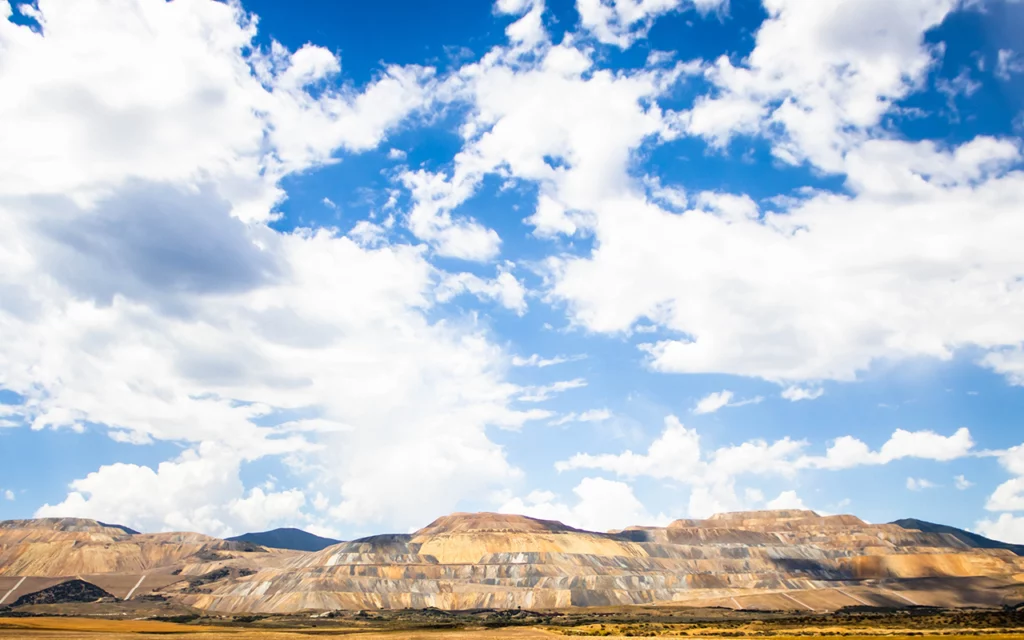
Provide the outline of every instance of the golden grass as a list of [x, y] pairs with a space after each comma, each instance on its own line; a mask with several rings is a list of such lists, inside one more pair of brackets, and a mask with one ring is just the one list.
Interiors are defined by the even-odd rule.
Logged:
[[0, 640], [131, 640], [201, 635], [203, 640], [297, 640], [320, 637], [358, 635], [359, 640], [468, 640], [476, 638], [491, 640], [551, 640], [559, 636], [545, 630], [533, 628], [515, 628], [476, 630], [469, 629], [457, 630], [370, 631], [363, 628], [306, 628], [263, 630], [257, 629], [187, 625], [154, 621], [108, 620], [88, 618], [41, 617], [37, 618], [0, 618]]
[[18, 631], [23, 634], [32, 631], [78, 632], [85, 633], [144, 633], [157, 634], [180, 633], [204, 633], [222, 632], [226, 630], [208, 627], [188, 626], [174, 623], [157, 621], [62, 617], [32, 617], [30, 618], [0, 618], [0, 637], [18, 637], [8, 632]]
[[[637, 629], [608, 625], [604, 630], [597, 625], [568, 629], [518, 628], [438, 630], [371, 630], [364, 628], [325, 628], [259, 629], [187, 625], [164, 622], [58, 617], [40, 618], [0, 618], [0, 640], [131, 640], [184, 637], [197, 634], [204, 640], [298, 640], [339, 636], [357, 636], [359, 640], [549, 640], [581, 635], [622, 638], [642, 636]], [[824, 638], [834, 637], [846, 640], [921, 640], [926, 636], [950, 640], [1024, 640], [1024, 630], [1018, 633], [1001, 630], [960, 630], [954, 629], [918, 630], [817, 628], [809, 627], [791, 633], [785, 632], [770, 636], [770, 640], [805, 640], [809, 637]], [[721, 635], [714, 629], [673, 628], [669, 625], [653, 625], [655, 633], [645, 635], [663, 638], [681, 638], [685, 640], [720, 640], [724, 637], [758, 637], [735, 629]]]

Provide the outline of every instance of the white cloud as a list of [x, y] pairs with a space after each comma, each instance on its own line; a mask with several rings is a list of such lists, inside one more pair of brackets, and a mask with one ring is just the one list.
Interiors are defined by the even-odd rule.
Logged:
[[1024, 517], [1019, 517], [1008, 513], [1004, 513], [994, 520], [986, 519], [976, 522], [975, 529], [980, 534], [995, 540], [1011, 543], [1024, 544]]
[[726, 390], [722, 390], [724, 391], [711, 393], [700, 400], [698, 402], [692, 411], [695, 414], [702, 414], [713, 413], [728, 405], [733, 396], [733, 392]]
[[531, 356], [524, 358], [520, 356], [513, 356], [512, 361], [512, 365], [518, 367], [533, 367], [544, 368], [560, 364], [582, 360], [586, 358], [585, 354], [569, 356], [560, 355], [549, 358], [545, 358], [537, 354], [532, 354]]
[[470, 273], [447, 274], [441, 282], [437, 292], [439, 301], [444, 302], [463, 292], [467, 292], [483, 299], [492, 299], [521, 316], [527, 312], [526, 288], [512, 273], [509, 267], [502, 267], [495, 278], [487, 280]]
[[[727, 373], [783, 382], [854, 379], [876, 361], [918, 357], [951, 358], [955, 349], [968, 344], [987, 349], [1024, 342], [1024, 307], [1015, 296], [1018, 254], [1005, 233], [1024, 233], [1024, 223], [1012, 210], [1006, 192], [1024, 192], [1024, 177], [1005, 168], [1021, 158], [1015, 142], [980, 138], [953, 150], [941, 150], [929, 143], [871, 142], [849, 155], [849, 182], [859, 193], [854, 196], [815, 194], [782, 214], [767, 214], [759, 221], [725, 220], [718, 212], [696, 209], [680, 214], [669, 213], [635, 196], [602, 204], [597, 226], [597, 247], [589, 257], [565, 257], [549, 261], [554, 282], [552, 297], [567, 302], [574, 321], [594, 332], [623, 333], [644, 317], [683, 337], [642, 345], [655, 371], [685, 373]], [[1009, 376], [1021, 368], [1017, 350], [989, 356], [985, 364]], [[991, 304], [1007, 309], [1005, 315], [983, 317], [979, 310]], [[968, 224], [963, 212], [984, 208], [987, 216]], [[879, 224], [888, 229], [885, 239], [862, 234]], [[938, 242], [944, 250], [927, 253]]]
[[775, 498], [767, 503], [765, 507], [769, 509], [786, 510], [792, 509], [797, 510], [806, 510], [808, 508], [796, 492], [792, 490], [782, 492]]
[[807, 456], [800, 461], [800, 466], [834, 470], [851, 468], [863, 465], [883, 465], [899, 459], [914, 458], [941, 461], [948, 461], [968, 455], [972, 450], [974, 443], [968, 428], [960, 428], [952, 435], [946, 436], [927, 430], [911, 432], [901, 429], [897, 429], [879, 451], [872, 451], [863, 441], [851, 436], [838, 437], [827, 450], [825, 456]]
[[810, 389], [797, 386], [790, 386], [781, 391], [781, 397], [792, 402], [817, 399], [824, 395], [824, 390], [820, 388], [814, 389]]
[[[999, 457], [1000, 465], [1015, 476], [999, 485], [988, 499], [985, 508], [991, 511], [1024, 511], [1024, 444], [1003, 451]], [[1007, 526], [1019, 524], [1018, 520], [1007, 520], [1001, 517], [1000, 521], [1007, 522]]]
[[758, 404], [763, 401], [763, 397], [759, 396], [734, 402], [732, 400], [734, 396], [733, 392], [726, 390], [722, 390], [724, 391], [711, 393], [699, 400], [691, 412], [697, 415], [713, 413], [723, 408], [730, 407], [739, 407], [754, 404]]
[[553, 426], [560, 426], [571, 423], [603, 422], [609, 420], [612, 416], [611, 410], [606, 409], [592, 409], [580, 413], [572, 412], [548, 423]]
[[694, 517], [705, 517], [717, 512], [733, 510], [746, 506], [736, 495], [735, 480], [745, 475], [791, 477], [797, 472], [797, 458], [807, 443], [786, 438], [770, 443], [760, 440], [754, 440], [705, 452], [701, 450], [700, 437], [696, 429], [688, 429], [674, 416], [665, 417], [665, 428], [649, 447], [646, 453], [637, 453], [627, 450], [619, 454], [598, 454], [577, 453], [568, 459], [556, 463], [555, 468], [560, 472], [591, 469], [608, 471], [627, 478], [645, 477], [672, 480], [691, 486], [689, 514]]
[[[629, 450], [616, 454], [579, 453], [555, 464], [559, 473], [575, 470], [603, 470], [628, 478], [645, 477], [678, 481], [691, 487], [689, 512], [692, 517], [705, 517], [717, 512], [747, 508], [754, 502], [748, 493], [743, 501], [737, 495], [735, 482], [745, 476], [771, 476], [791, 479], [802, 469], [840, 470], [863, 465], [881, 465], [905, 458], [914, 458], [946, 461], [969, 454], [974, 444], [965, 428], [948, 437], [929, 431], [910, 432], [898, 429], [877, 453], [851, 435], [838, 438], [822, 457], [804, 454], [808, 442], [783, 438], [771, 443], [759, 439], [707, 451], [702, 450], [697, 429], [688, 429], [674, 416], [667, 416], [663, 432], [650, 444], [645, 454]], [[924, 488], [927, 481], [915, 480], [914, 488]], [[777, 504], [792, 499], [786, 491]]]
[[993, 493], [986, 504], [986, 509], [992, 511], [1024, 511], [1024, 477], [1017, 477], [1000, 484]]
[[499, 507], [498, 512], [525, 515], [537, 518], [555, 520], [574, 527], [594, 531], [605, 531], [624, 528], [633, 525], [666, 526], [671, 520], [663, 514], [652, 516], [634, 494], [632, 489], [627, 483], [589, 477], [583, 478], [573, 490], [577, 500], [573, 506], [559, 501], [554, 493], [543, 491], [534, 491], [524, 498], [512, 498]]
[[[453, 188], [490, 171], [537, 183], [540, 192], [531, 222], [539, 235], [593, 234], [593, 250], [587, 255], [549, 258], [550, 300], [567, 303], [573, 323], [594, 332], [626, 333], [646, 318], [672, 338], [644, 345], [654, 371], [754, 376], [786, 384], [853, 379], [877, 362], [917, 357], [951, 358], [955, 349], [974, 347], [987, 351], [1024, 344], [1024, 307], [1018, 299], [1020, 254], [1007, 238], [1024, 234], [1024, 226], [1006, 192], [1023, 193], [1017, 142], [981, 137], [956, 147], [888, 139], [870, 140], [893, 101], [914, 91], [934, 62], [934, 52], [922, 39], [957, 3], [953, 0], [913, 0], [890, 7], [884, 0], [829, 2], [773, 1], [751, 57], [739, 68], [723, 58], [708, 75], [719, 91], [686, 114], [665, 113], [650, 106], [664, 88], [701, 65], [674, 68], [674, 75], [649, 71], [583, 78], [528, 66], [513, 74], [499, 63], [472, 67], [475, 113], [465, 125], [471, 133], [455, 164]], [[740, 193], [727, 208], [721, 195], [666, 201], [636, 184], [680, 188], [644, 175], [633, 181], [626, 160], [642, 142], [671, 140], [682, 126], [722, 143], [735, 133], [766, 134], [780, 157], [846, 175], [848, 193], [804, 191], [783, 204], [778, 212], [762, 211]], [[996, 306], [1007, 313], [982, 317], [979, 310]], [[701, 122], [702, 117], [721, 118], [725, 128]], [[582, 137], [601, 128], [613, 135]], [[1010, 365], [992, 360], [989, 365], [1002, 371]], [[984, 209], [981, 219], [968, 214]]]
[[997, 77], [1007, 82], [1011, 80], [1011, 76], [1015, 74], [1024, 73], [1024, 62], [1018, 54], [1012, 50], [1008, 49], [1000, 49], [997, 53], [997, 64], [994, 72]]
[[496, 232], [470, 218], [454, 217], [449, 212], [472, 194], [473, 185], [465, 184], [453, 188], [445, 176], [421, 170], [404, 172], [402, 182], [410, 192], [415, 204], [408, 216], [409, 228], [415, 236], [430, 243], [438, 255], [473, 261], [490, 261], [500, 253], [501, 240]]
[[984, 356], [981, 360], [981, 364], [1006, 377], [1009, 382], [1016, 386], [1024, 386], [1024, 346], [1018, 346], [999, 349]]
[[374, 248], [384, 243], [387, 235], [387, 228], [367, 220], [359, 220], [349, 232], [348, 236], [361, 246], [365, 248]]
[[938, 485], [927, 479], [921, 478], [908, 477], [906, 481], [906, 488], [911, 491], [921, 491], [926, 489], [937, 488]]
[[627, 48], [637, 39], [645, 37], [647, 31], [658, 16], [685, 7], [692, 7], [703, 13], [725, 6], [729, 0], [576, 0], [576, 7], [579, 14], [581, 26], [588, 31], [601, 43]]
[[970, 481], [963, 475], [957, 475], [954, 479], [955, 483], [955, 487], [959, 490], [965, 490], [975, 485]]
[[628, 450], [620, 454], [593, 455], [579, 452], [568, 460], [556, 463], [556, 469], [561, 472], [578, 469], [596, 469], [608, 471], [631, 478], [645, 476], [662, 479], [691, 480], [699, 471], [698, 467], [702, 466], [700, 443], [700, 438], [696, 430], [687, 429], [675, 416], [668, 416], [665, 420], [665, 428], [661, 435], [650, 445], [646, 454], [637, 454]]
[[602, 69], [584, 77], [594, 66], [588, 52], [574, 47], [568, 39], [560, 45], [532, 49], [496, 47], [479, 61], [465, 66], [444, 82], [442, 93], [446, 100], [470, 105], [469, 115], [459, 131], [465, 140], [449, 171], [405, 171], [399, 179], [413, 199], [407, 222], [413, 234], [430, 243], [440, 254], [485, 261], [497, 256], [501, 239], [471, 218], [452, 213], [475, 194], [485, 175], [494, 172], [506, 180], [528, 180], [542, 183], [537, 211], [527, 221], [540, 236], [581, 231], [589, 226], [589, 216], [581, 212], [611, 193], [620, 192], [628, 183], [625, 173], [632, 151], [647, 139], [659, 135], [674, 136], [657, 106], [643, 106], [639, 102], [665, 92], [682, 74], [695, 71], [685, 65], [630, 74], [614, 74]]
[[5, 499], [9, 501], [14, 501], [15, 499], [15, 495], [13, 491], [9, 489], [5, 489], [3, 493]]
[[521, 389], [518, 397], [520, 401], [527, 402], [540, 402], [548, 400], [554, 395], [570, 390], [588, 386], [586, 380], [582, 378], [576, 378], [571, 380], [557, 381], [548, 385], [528, 387]]
[[398, 161], [403, 161], [407, 158], [407, 153], [400, 149], [394, 148], [390, 148], [387, 155], [388, 159]]
[[844, 152], [864, 139], [866, 132], [877, 124], [892, 102], [910, 93], [934, 62], [933, 51], [923, 43], [924, 32], [937, 25], [957, 6], [957, 0], [907, 0], [894, 5], [884, 0], [839, 0], [827, 3], [810, 0], [775, 0], [765, 3], [768, 17], [758, 30], [754, 49], [740, 67], [736, 67], [723, 55], [708, 72], [708, 79], [718, 87], [717, 96], [699, 99], [684, 121], [688, 131], [724, 146], [734, 135], [761, 134], [770, 137], [775, 155], [784, 161], [797, 163], [807, 160], [828, 171], [841, 171]]
[[[110, 20], [111, 5], [95, 0], [85, 0], [68, 5], [47, 4], [40, 8], [41, 31], [37, 33], [4, 19], [0, 25], [5, 57], [0, 135], [6, 142], [0, 165], [0, 193], [21, 195], [59, 193], [81, 204], [106, 194], [129, 179], [197, 184], [201, 180], [218, 180], [222, 196], [232, 201], [239, 216], [267, 216], [268, 206], [280, 195], [274, 181], [283, 174], [330, 161], [335, 149], [363, 150], [373, 147], [409, 113], [426, 105], [432, 70], [419, 67], [390, 67], [361, 93], [331, 82], [340, 65], [328, 49], [307, 45], [293, 53], [278, 45], [245, 53], [256, 33], [255, 23], [236, 5], [213, 2], [163, 3], [127, 2], [118, 11], [118, 20]], [[327, 82], [315, 99], [304, 90], [307, 84]], [[264, 153], [267, 143], [273, 148], [273, 155]]]
[[[431, 68], [389, 67], [362, 89], [338, 84], [336, 57], [324, 48], [252, 47], [256, 24], [235, 5], [203, 0], [169, 3], [86, 1], [42, 4], [40, 33], [1, 19], [0, 135], [5, 141], [0, 170], [0, 337], [0, 386], [25, 398], [9, 415], [36, 428], [108, 429], [120, 442], [174, 441], [187, 452], [154, 468], [127, 464], [106, 465], [74, 482], [65, 501], [40, 508], [40, 513], [99, 517], [151, 529], [188, 528], [217, 534], [256, 523], [258, 517], [287, 518], [307, 507], [299, 493], [245, 487], [238, 477], [242, 464], [273, 456], [328, 500], [326, 512], [306, 515], [308, 524], [378, 522], [397, 527], [417, 524], [521, 475], [486, 431], [550, 417], [550, 412], [511, 409], [520, 388], [503, 379], [509, 357], [474, 318], [445, 319], [434, 295], [447, 275], [427, 262], [423, 247], [386, 243], [382, 233], [355, 234], [361, 243], [327, 228], [280, 233], [267, 225], [281, 196], [279, 178], [332, 160], [337, 153], [375, 148], [408, 115], [426, 107], [437, 89]], [[442, 229], [452, 246], [476, 247], [455, 222]], [[518, 310], [523, 304], [506, 276], [495, 296]]]
[[63, 502], [53, 505], [46, 504], [36, 511], [35, 517], [88, 517], [121, 524], [144, 531], [201, 531], [224, 536], [255, 529], [264, 529], [276, 524], [298, 522], [301, 518], [300, 509], [304, 502], [303, 493], [297, 490], [265, 493], [259, 488], [252, 489], [248, 498], [242, 496], [243, 486], [238, 477], [240, 457], [225, 446], [205, 443], [196, 448], [188, 450], [175, 460], [161, 463], [157, 468], [121, 463], [106, 465], [71, 484], [72, 491]]
[[1000, 455], [999, 460], [1002, 466], [1015, 475], [1024, 476], [1024, 444], [1022, 444], [1007, 450]]

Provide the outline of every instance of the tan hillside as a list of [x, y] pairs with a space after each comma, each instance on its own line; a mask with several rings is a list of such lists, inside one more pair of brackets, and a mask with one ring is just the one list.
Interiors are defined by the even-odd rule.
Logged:
[[998, 584], [1011, 583], [1024, 567], [1024, 559], [1005, 551], [971, 549], [953, 536], [910, 531], [893, 525], [869, 525], [852, 516], [822, 517], [808, 510], [722, 514], [706, 520], [677, 521], [665, 528], [635, 527], [612, 533], [585, 532], [554, 522], [497, 514], [455, 514], [443, 517], [411, 535], [377, 536], [345, 543], [296, 558], [287, 568], [271, 569], [219, 584], [211, 593], [185, 596], [187, 602], [200, 607], [228, 611], [286, 612], [305, 609], [437, 607], [451, 609], [486, 607], [551, 608], [723, 600], [715, 605], [742, 608], [742, 601], [774, 603], [775, 608], [826, 609], [861, 604], [905, 606], [917, 601], [893, 590], [906, 589], [910, 579], [960, 580], [950, 592], [965, 601], [983, 603], [1001, 598], [989, 584], [972, 600], [972, 579], [994, 579]]
[[339, 544], [311, 553], [264, 550], [191, 533], [139, 534], [85, 520], [41, 520], [0, 522], [0, 590], [13, 589], [12, 598], [70, 576], [81, 576], [120, 598], [139, 593], [160, 593], [181, 604], [226, 612], [284, 613], [305, 610], [439, 607], [444, 609], [515, 608], [529, 609], [674, 603], [735, 608], [830, 610], [852, 605], [901, 606], [920, 604], [959, 606], [1001, 605], [1019, 593], [1024, 559], [1006, 550], [976, 549], [952, 535], [920, 532], [893, 525], [870, 525], [853, 516], [819, 516], [813, 512], [788, 510], [723, 514], [704, 520], [679, 520], [666, 527], [634, 527], [607, 533], [582, 531], [559, 523], [512, 515], [484, 513], [445, 515], [412, 534], [381, 535]]
[[276, 550], [264, 550], [252, 545], [227, 541], [196, 533], [137, 534], [120, 527], [105, 525], [92, 520], [47, 518], [32, 520], [16, 520], [0, 522], [0, 592], [1, 604], [10, 604], [21, 596], [72, 578], [87, 580], [120, 598], [132, 594], [167, 588], [186, 579], [226, 568], [233, 576], [240, 569], [254, 571], [259, 568], [280, 565], [295, 554]]

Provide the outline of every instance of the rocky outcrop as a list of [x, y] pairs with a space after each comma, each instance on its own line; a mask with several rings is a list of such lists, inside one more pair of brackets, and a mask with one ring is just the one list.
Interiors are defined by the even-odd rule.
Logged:
[[269, 558], [285, 552], [270, 552], [249, 542], [233, 542], [195, 533], [138, 534], [124, 527], [103, 524], [93, 520], [45, 518], [33, 520], [13, 520], [0, 522], [0, 576], [21, 576], [54, 577], [103, 574], [141, 574], [161, 569], [174, 570], [187, 574], [203, 574], [228, 561], [255, 557], [256, 564], [274, 564]]
[[454, 514], [439, 519], [413, 534], [377, 536], [335, 545], [317, 553], [298, 556], [286, 567], [262, 570], [251, 576], [223, 583], [210, 593], [187, 598], [189, 605], [225, 611], [285, 612], [305, 609], [438, 607], [443, 609], [496, 608], [557, 608], [579, 606], [676, 603], [755, 592], [788, 592], [793, 590], [854, 587], [869, 581], [993, 576], [1009, 580], [1024, 570], [1024, 561], [1006, 550], [974, 549], [953, 535], [908, 530], [894, 525], [870, 525], [852, 516], [823, 517], [807, 510], [721, 514], [706, 520], [680, 520], [664, 528], [638, 527], [607, 533], [581, 531], [556, 522], [498, 514]]

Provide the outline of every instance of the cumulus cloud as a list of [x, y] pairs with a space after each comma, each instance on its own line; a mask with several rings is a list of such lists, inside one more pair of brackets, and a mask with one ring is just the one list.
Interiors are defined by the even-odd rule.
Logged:
[[798, 163], [807, 160], [828, 171], [841, 171], [844, 152], [864, 139], [869, 129], [877, 124], [893, 102], [911, 92], [933, 63], [935, 53], [923, 42], [924, 33], [941, 22], [957, 5], [957, 0], [910, 0], [894, 4], [878, 0], [844, 0], [828, 3], [800, 0], [778, 0], [764, 4], [769, 16], [758, 30], [754, 49], [740, 66], [734, 66], [728, 56], [721, 56], [706, 74], [718, 90], [716, 95], [700, 98], [684, 118], [688, 132], [706, 137], [713, 145], [724, 146], [734, 135], [765, 135], [772, 141], [774, 154], [784, 161]]
[[492, 299], [521, 316], [527, 312], [527, 304], [526, 299], [527, 291], [523, 283], [514, 276], [509, 267], [499, 268], [496, 278], [488, 280], [471, 273], [459, 273], [446, 275], [437, 290], [438, 300], [444, 302], [459, 294], [464, 292], [472, 294], [482, 299]]
[[836, 439], [826, 452], [825, 456], [807, 456], [800, 461], [801, 466], [834, 470], [851, 468], [864, 465], [879, 465], [906, 458], [914, 458], [941, 461], [948, 461], [968, 455], [974, 446], [974, 442], [967, 428], [961, 428], [948, 437], [929, 430], [911, 432], [898, 428], [878, 451], [872, 451], [866, 443], [852, 436], [844, 436]]
[[[628, 450], [615, 454], [578, 453], [555, 464], [556, 471], [603, 470], [627, 478], [646, 477], [676, 481], [691, 487], [689, 514], [693, 517], [705, 517], [717, 512], [747, 508], [764, 498], [747, 495], [742, 500], [736, 490], [736, 482], [744, 477], [761, 476], [791, 479], [804, 469], [840, 470], [863, 465], [885, 464], [905, 458], [914, 458], [947, 461], [968, 454], [974, 444], [965, 428], [948, 437], [929, 431], [910, 432], [898, 429], [878, 452], [873, 451], [864, 443], [850, 436], [839, 437], [822, 457], [804, 453], [809, 443], [785, 437], [770, 443], [759, 439], [711, 450], [702, 449], [699, 431], [687, 428], [674, 416], [666, 416], [664, 429], [643, 454]], [[795, 503], [795, 494], [785, 491], [773, 504]], [[913, 489], [932, 486], [924, 480], [913, 480]]]
[[780, 493], [777, 497], [766, 503], [766, 508], [771, 509], [778, 509], [785, 510], [790, 509], [805, 510], [808, 508], [794, 490], [788, 490]]
[[[600, 204], [596, 249], [587, 257], [566, 257], [550, 260], [554, 297], [568, 303], [575, 321], [595, 332], [623, 333], [644, 317], [681, 336], [641, 345], [655, 371], [681, 373], [729, 373], [787, 383], [828, 379], [850, 381], [878, 360], [926, 356], [949, 360], [957, 346], [971, 344], [987, 349], [1020, 344], [1024, 334], [1016, 320], [1024, 311], [1015, 294], [1019, 257], [1000, 231], [1020, 224], [1004, 194], [1024, 187], [1020, 172], [1007, 170], [1021, 159], [1016, 142], [981, 138], [949, 151], [929, 143], [871, 142], [849, 156], [849, 181], [857, 195], [815, 194], [781, 214], [767, 213], [757, 220], [725, 220], [719, 212], [698, 208], [679, 214], [668, 212], [638, 196]], [[985, 364], [1011, 377], [1021, 370], [1017, 347], [988, 356]], [[887, 228], [884, 240], [860, 234], [877, 224]], [[942, 252], [929, 254], [926, 247], [942, 238], [952, 238]], [[980, 311], [992, 304], [1007, 310], [995, 318]], [[985, 210], [984, 218], [970, 220], [966, 212]]]
[[238, 475], [241, 460], [236, 453], [224, 445], [204, 443], [185, 452], [175, 460], [160, 463], [157, 468], [121, 463], [106, 465], [71, 484], [71, 491], [62, 503], [41, 506], [35, 513], [36, 517], [86, 517], [122, 524], [144, 531], [201, 531], [216, 535], [229, 535], [255, 529], [261, 530], [284, 523], [297, 523], [303, 520], [300, 510], [304, 503], [303, 492], [296, 490], [266, 493], [258, 487], [251, 490], [248, 497], [241, 497], [244, 489]]
[[975, 485], [963, 475], [958, 475], [954, 477], [955, 487], [959, 490], [965, 490]]
[[582, 28], [590, 33], [601, 43], [612, 45], [625, 49], [631, 46], [637, 39], [645, 37], [646, 33], [658, 16], [683, 8], [695, 8], [700, 12], [705, 13], [727, 5], [728, 0], [576, 0], [576, 7]]
[[559, 501], [557, 494], [547, 491], [535, 491], [522, 498], [512, 498], [499, 507], [499, 512], [524, 515], [543, 519], [556, 520], [581, 529], [596, 531], [606, 531], [634, 525], [645, 526], [666, 526], [671, 520], [663, 514], [651, 515], [637, 498], [628, 484], [594, 477], [583, 478], [573, 490], [576, 500], [575, 505]]
[[989, 538], [1009, 543], [1024, 544], [1024, 517], [1015, 516], [1005, 512], [995, 519], [984, 519], [975, 524], [975, 531]]
[[691, 486], [689, 513], [695, 517], [704, 517], [720, 511], [734, 510], [743, 504], [735, 493], [735, 480], [741, 476], [756, 475], [791, 477], [797, 472], [796, 459], [807, 443], [786, 438], [770, 443], [763, 440], [754, 440], [709, 451], [702, 450], [697, 430], [687, 428], [674, 416], [665, 417], [664, 430], [650, 445], [645, 453], [635, 453], [630, 449], [618, 454], [598, 454], [578, 453], [567, 459], [556, 463], [555, 468], [560, 472], [576, 470], [604, 470], [627, 478], [646, 477], [676, 481]]
[[[529, 293], [506, 263], [491, 277], [442, 270], [429, 261], [436, 256], [488, 263], [502, 254], [502, 238], [466, 207], [489, 177], [537, 189], [537, 202], [525, 220], [539, 239], [587, 238], [586, 245], [539, 261], [545, 302], [566, 308], [572, 328], [633, 338], [639, 326], [656, 335], [637, 345], [655, 372], [735, 374], [777, 382], [788, 401], [818, 398], [824, 380], [850, 381], [877, 362], [922, 357], [949, 359], [962, 348], [980, 350], [983, 365], [1024, 385], [1024, 303], [1021, 295], [1021, 148], [1018, 141], [983, 136], [954, 145], [873, 136], [893, 104], [916, 88], [937, 58], [922, 36], [957, 6], [956, 0], [861, 1], [772, 0], [748, 58], [674, 63], [655, 55], [650, 69], [609, 71], [592, 42], [628, 47], [665, 12], [725, 6], [717, 0], [578, 0], [581, 31], [553, 44], [545, 29], [542, 0], [498, 0], [495, 13], [512, 17], [507, 42], [441, 78], [428, 66], [388, 66], [362, 88], [341, 82], [339, 58], [323, 47], [256, 46], [256, 21], [236, 4], [207, 1], [103, 3], [41, 3], [37, 31], [1, 19], [0, 176], [0, 336], [18, 336], [0, 342], [0, 386], [24, 399], [0, 415], [0, 427], [28, 423], [34, 428], [105, 429], [120, 442], [176, 441], [187, 452], [154, 468], [109, 464], [74, 482], [66, 499], [40, 512], [91, 515], [154, 527], [230, 531], [259, 517], [301, 517], [322, 530], [333, 521], [415, 524], [522, 476], [487, 432], [553, 416], [548, 410], [515, 408], [585, 384], [581, 379], [521, 387], [504, 379], [510, 357], [475, 318], [448, 318], [439, 305], [465, 293], [524, 314]], [[734, 480], [747, 473], [790, 477], [802, 468], [841, 469], [911, 457], [950, 461], [974, 450], [967, 428], [950, 435], [899, 430], [877, 451], [853, 436], [840, 437], [819, 457], [788, 437], [701, 451], [698, 434], [671, 417], [646, 453], [576, 454], [558, 466], [688, 483], [693, 515], [743, 505]], [[388, 221], [359, 221], [346, 237], [326, 228], [280, 232], [270, 225], [283, 198], [282, 178], [382, 144], [406, 119], [435, 105], [455, 106], [463, 146], [447, 165], [393, 168], [396, 183]], [[778, 159], [843, 177], [843, 191], [803, 191], [767, 206], [746, 194], [694, 190], [637, 171], [637, 151], [688, 134], [723, 149], [737, 136], [763, 136]], [[309, 481], [309, 491], [248, 488], [237, 479], [243, 465], [270, 455]], [[713, 91], [679, 112], [658, 101], [698, 75]], [[989, 499], [994, 511], [1015, 505], [1022, 471], [1010, 453], [1002, 461], [1013, 477]], [[119, 484], [134, 482], [168, 495], [163, 518]], [[528, 504], [590, 516], [547, 495]], [[512, 365], [545, 367], [567, 359], [529, 356]], [[205, 481], [212, 511], [191, 500]], [[402, 224], [420, 245], [392, 243]], [[207, 468], [215, 458], [230, 470], [225, 476]], [[630, 513], [643, 513], [616, 487]]]
[[[500, 49], [460, 71], [456, 97], [473, 107], [462, 128], [466, 142], [448, 172], [438, 178], [438, 205], [448, 211], [464, 203], [488, 173], [538, 185], [537, 204], [527, 221], [541, 237], [593, 235], [593, 250], [586, 254], [551, 257], [545, 263], [550, 280], [549, 300], [566, 303], [573, 323], [594, 332], [627, 334], [636, 325], [661, 328], [668, 338], [640, 345], [656, 372], [719, 373], [758, 377], [796, 387], [797, 383], [854, 379], [875, 362], [925, 356], [948, 360], [961, 346], [1001, 352], [1024, 342], [1024, 310], [1015, 294], [1021, 259], [1009, 239], [1024, 231], [1007, 192], [1024, 189], [1018, 170], [1021, 150], [1015, 141], [981, 137], [958, 146], [869, 138], [893, 101], [909, 94], [932, 65], [935, 57], [922, 35], [946, 16], [956, 2], [921, 0], [898, 4], [890, 17], [888, 3], [843, 1], [837, 5], [791, 0], [773, 3], [750, 58], [737, 68], [723, 57], [707, 75], [718, 91], [683, 114], [659, 109], [658, 98], [686, 77], [705, 72], [701, 62], [610, 75], [597, 68], [587, 51], [569, 42], [547, 47], [532, 63]], [[670, 141], [684, 132], [705, 134], [711, 142], [743, 132], [769, 136], [779, 157], [846, 175], [847, 193], [807, 192], [788, 200], [776, 211], [766, 211], [744, 194], [697, 193], [668, 201], [662, 196], [667, 188], [685, 194], [683, 185], [665, 184], [656, 176], [631, 177], [629, 158], [643, 144]], [[985, 361], [1001, 373], [1015, 371], [1011, 352]], [[978, 311], [994, 305], [1006, 311], [994, 317]], [[721, 117], [720, 126], [703, 120]]]
[[1024, 511], [1024, 477], [1017, 477], [1000, 484], [994, 491], [986, 503], [986, 509], [992, 511]]
[[[256, 22], [233, 3], [206, 2], [83, 2], [39, 4], [37, 31], [1, 19], [0, 135], [6, 143], [0, 166], [0, 334], [0, 387], [22, 398], [3, 415], [40, 428], [105, 429], [120, 442], [177, 441], [186, 453], [153, 467], [121, 463], [106, 465], [72, 483], [65, 500], [41, 507], [38, 514], [98, 517], [154, 530], [171, 528], [220, 533], [304, 518], [310, 524], [379, 522], [402, 527], [452, 509], [459, 500], [514, 481], [522, 475], [486, 433], [492, 427], [513, 429], [551, 413], [511, 408], [521, 390], [503, 379], [508, 356], [473, 318], [448, 319], [437, 308], [450, 275], [428, 263], [424, 247], [386, 243], [382, 233], [346, 237], [327, 227], [280, 232], [268, 225], [282, 196], [281, 177], [334, 161], [337, 154], [376, 148], [406, 117], [427, 107], [436, 88], [432, 68], [387, 66], [363, 88], [341, 84], [335, 54], [311, 44], [292, 52], [279, 44], [255, 45]], [[322, 496], [311, 511], [305, 488], [274, 491], [244, 486], [238, 477], [243, 464], [272, 456]], [[518, 282], [506, 271], [493, 282], [453, 277], [460, 287], [518, 311], [526, 309]], [[452, 245], [476, 256], [471, 226], [439, 225]]]
[[[1024, 443], [1002, 452], [999, 458], [1000, 465], [1015, 477], [1004, 482], [997, 487], [989, 498], [986, 504], [986, 509], [992, 511], [1024, 511]], [[987, 526], [998, 527], [998, 530], [1008, 532], [1015, 531], [1018, 539], [1024, 530], [1021, 526], [1024, 522], [1024, 518], [1015, 518], [1003, 513], [995, 523], [990, 522]]]
[[15, 495], [13, 491], [9, 489], [5, 489], [3, 493], [5, 499], [9, 501], [14, 501], [15, 499]]

